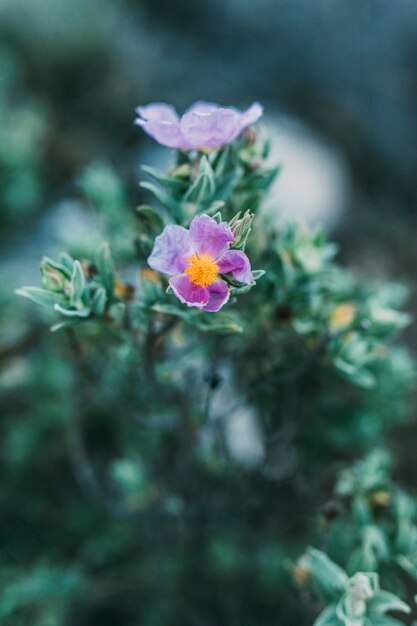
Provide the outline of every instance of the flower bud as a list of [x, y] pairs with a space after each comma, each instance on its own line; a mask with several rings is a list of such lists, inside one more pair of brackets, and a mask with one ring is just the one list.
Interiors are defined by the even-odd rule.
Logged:
[[348, 580], [346, 599], [346, 605], [347, 615], [352, 618], [365, 614], [366, 607], [366, 603], [371, 599], [374, 594], [369, 577], [363, 573], [358, 573]]
[[332, 310], [330, 317], [330, 325], [332, 330], [338, 331], [345, 328], [349, 327], [353, 322], [355, 318], [356, 314], [356, 310], [353, 305], [348, 303], [344, 303], [339, 305]]
[[303, 586], [310, 580], [311, 573], [310, 568], [310, 560], [307, 554], [303, 554], [298, 560], [295, 564], [293, 568], [293, 573], [295, 581], [298, 585]]
[[243, 250], [250, 232], [254, 214], [247, 210], [241, 218], [240, 213], [236, 214], [229, 223], [230, 228], [234, 236], [235, 240], [233, 244], [233, 248], [241, 249]]
[[372, 505], [382, 507], [388, 507], [391, 502], [391, 495], [388, 491], [384, 490], [380, 490], [376, 491], [371, 494], [370, 499]]
[[63, 266], [46, 257], [44, 257], [41, 262], [40, 268], [41, 274], [42, 286], [46, 289], [58, 292], [66, 292], [66, 286], [70, 283], [71, 277], [67, 269]]

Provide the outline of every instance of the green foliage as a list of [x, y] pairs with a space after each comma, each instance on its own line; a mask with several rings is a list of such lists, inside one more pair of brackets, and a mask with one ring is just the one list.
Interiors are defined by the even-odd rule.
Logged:
[[81, 572], [74, 568], [66, 570], [57, 568], [46, 563], [41, 563], [24, 573], [17, 569], [3, 568], [0, 572], [0, 576], [2, 580], [2, 589], [0, 595], [0, 618], [5, 626], [10, 625], [23, 626], [29, 622], [35, 626], [56, 626], [62, 623], [61, 618], [64, 611], [68, 611], [75, 597], [80, 597], [83, 592], [84, 581]]
[[[337, 514], [322, 524], [324, 553], [310, 548], [293, 569], [299, 583], [317, 593], [323, 610], [315, 626], [396, 626], [390, 611], [408, 612], [403, 577], [417, 579], [417, 534], [414, 499], [391, 482], [389, 457], [377, 447], [388, 440], [393, 426], [410, 418], [410, 396], [415, 382], [415, 362], [397, 337], [411, 320], [402, 310], [408, 291], [400, 284], [377, 285], [354, 276], [335, 262], [336, 248], [322, 233], [297, 224], [270, 225], [259, 210], [260, 201], [279, 170], [265, 166], [268, 147], [249, 131], [219, 152], [177, 153], [175, 166], [167, 173], [146, 166], [144, 170], [153, 181], [142, 184], [158, 202], [129, 210], [129, 194], [117, 173], [107, 165], [93, 164], [77, 177], [81, 200], [94, 215], [94, 227], [79, 238], [67, 232], [68, 253], [41, 260], [41, 287], [24, 287], [17, 292], [60, 317], [54, 327], [65, 331], [44, 339], [38, 331], [22, 337], [37, 349], [15, 362], [15, 349], [4, 345], [6, 395], [4, 404], [8, 422], [0, 455], [6, 471], [4, 496], [21, 489], [26, 499], [15, 506], [17, 520], [7, 541], [1, 542], [7, 598], [0, 600], [0, 615], [12, 623], [102, 625], [103, 614], [122, 626], [208, 623], [249, 624], [312, 623], [320, 608], [302, 609], [285, 566], [315, 535], [314, 514], [326, 491], [324, 471], [376, 447], [365, 459], [340, 472], [333, 499]], [[247, 252], [254, 268], [252, 285], [239, 284], [230, 274], [222, 275], [230, 290], [230, 299], [222, 312], [209, 313], [183, 305], [167, 287], [166, 279], [147, 267], [146, 260], [156, 238], [168, 223], [188, 227], [193, 216], [209, 213], [218, 221], [227, 220], [235, 237], [233, 248]], [[43, 541], [24, 539], [28, 524]], [[4, 327], [8, 337], [11, 315], [5, 306]], [[15, 416], [12, 402], [19, 396], [25, 399]], [[134, 288], [118, 276], [134, 277]], [[30, 326], [39, 323], [33, 311]]]
[[382, 577], [403, 591], [401, 581], [404, 573], [417, 580], [417, 541], [416, 506], [413, 498], [393, 482], [390, 475], [391, 461], [386, 451], [376, 450], [369, 454], [365, 459], [342, 471], [335, 489], [335, 497], [341, 500], [341, 516], [330, 530], [330, 541], [332, 546], [340, 545], [338, 554], [340, 557], [342, 545], [336, 538], [341, 531], [344, 535], [344, 559], [349, 573], [363, 569], [379, 572]]
[[42, 288], [32, 287], [24, 287], [16, 291], [18, 294], [31, 300], [37, 304], [54, 310], [67, 318], [65, 322], [54, 325], [51, 329], [55, 330], [87, 318], [101, 318], [113, 320], [120, 322], [124, 314], [124, 304], [115, 292], [116, 283], [113, 262], [108, 244], [103, 242], [97, 253], [96, 265], [88, 261], [81, 263], [65, 253], [61, 254], [57, 262], [45, 257], [41, 263]]
[[151, 192], [165, 210], [164, 215], [179, 224], [201, 213], [213, 215], [221, 208], [224, 217], [229, 219], [238, 212], [242, 214], [248, 211], [255, 213], [258, 209], [261, 199], [279, 172], [279, 168], [267, 168], [261, 163], [268, 153], [268, 143], [258, 144], [249, 133], [217, 152], [209, 154], [200, 153], [196, 155], [183, 153], [178, 154], [176, 166], [167, 174], [146, 166], [142, 168], [155, 182], [142, 181], [141, 186]]
[[0, 48], [0, 115], [2, 122], [0, 126], [0, 197], [1, 209], [0, 218], [2, 225], [9, 228], [32, 216], [40, 207], [43, 189], [44, 145], [46, 140], [48, 116], [41, 103], [32, 98], [22, 97], [22, 70], [13, 54], [6, 48]]
[[297, 224], [289, 224], [279, 235], [273, 249], [276, 254], [270, 259], [274, 264], [268, 274], [269, 287], [268, 292], [273, 302], [278, 304], [278, 314], [287, 319], [294, 331], [307, 342], [314, 344], [326, 354], [330, 365], [342, 376], [352, 383], [365, 388], [373, 387], [378, 382], [374, 370], [382, 360], [391, 358], [384, 345], [410, 322], [410, 316], [393, 308], [402, 305], [405, 293], [396, 284], [379, 289], [357, 280], [333, 262], [337, 247], [328, 243], [322, 231], [312, 232]]
[[308, 552], [308, 573], [318, 590], [329, 603], [313, 625], [316, 626], [399, 626], [401, 622], [386, 614], [391, 611], [409, 613], [411, 608], [394, 594], [380, 589], [378, 574], [359, 572], [349, 578], [346, 573], [323, 553], [311, 548]]

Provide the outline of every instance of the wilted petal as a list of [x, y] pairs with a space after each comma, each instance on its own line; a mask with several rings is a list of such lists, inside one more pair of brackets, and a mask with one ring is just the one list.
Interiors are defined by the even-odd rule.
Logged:
[[186, 261], [193, 253], [192, 245], [190, 241], [189, 232], [181, 226], [175, 225], [167, 225], [162, 232], [155, 240], [154, 247], [151, 254], [148, 258], [148, 264], [152, 269], [171, 276], [182, 273], [186, 266]]
[[218, 148], [228, 143], [235, 136], [239, 133], [240, 127], [240, 114], [235, 110], [223, 108], [216, 108], [209, 110], [202, 110], [201, 106], [183, 115], [180, 121], [180, 126], [182, 135], [186, 142], [193, 146], [195, 149], [202, 148]]
[[230, 228], [226, 222], [218, 223], [212, 218], [207, 215], [202, 215], [194, 218], [191, 223], [189, 233], [191, 241], [197, 254], [209, 254], [215, 259], [221, 256], [227, 249], [229, 244], [234, 241], [234, 237]]
[[184, 274], [180, 274], [170, 278], [169, 283], [178, 299], [184, 304], [202, 309], [209, 302], [210, 296], [208, 289], [196, 285], [190, 281], [188, 275]]
[[204, 306], [204, 310], [210, 312], [216, 312], [222, 308], [224, 304], [228, 301], [230, 295], [230, 291], [225, 281], [221, 280], [218, 280], [207, 288], [209, 292], [210, 297], [208, 303]]
[[253, 278], [250, 263], [248, 257], [244, 252], [237, 250], [227, 250], [216, 262], [219, 268], [219, 273], [224, 274], [231, 272], [236, 280], [248, 284], [252, 282]]

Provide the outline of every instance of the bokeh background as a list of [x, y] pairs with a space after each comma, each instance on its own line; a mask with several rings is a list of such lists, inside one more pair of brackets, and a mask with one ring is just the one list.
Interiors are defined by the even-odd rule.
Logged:
[[[414, 286], [417, 258], [417, 181], [417, 3], [411, 0], [121, 0], [0, 0], [0, 323], [0, 414], [3, 443], [1, 461], [7, 487], [1, 491], [0, 549], [10, 565], [1, 574], [2, 587], [6, 584], [9, 603], [3, 610], [3, 618], [8, 620], [17, 606], [47, 590], [49, 613], [42, 614], [43, 624], [58, 624], [59, 606], [77, 585], [78, 570], [43, 570], [38, 547], [49, 553], [59, 543], [61, 498], [67, 493], [48, 471], [60, 454], [55, 445], [67, 372], [58, 351], [52, 369], [37, 352], [40, 337], [54, 351], [54, 342], [32, 309], [13, 295], [15, 287], [38, 282], [38, 258], [43, 251], [51, 256], [69, 242], [76, 246], [94, 222], [79, 194], [83, 171], [91, 162], [117, 168], [126, 184], [126, 205], [131, 208], [144, 199], [138, 186], [140, 162], [165, 166], [170, 156], [133, 126], [134, 106], [153, 101], [171, 102], [181, 111], [200, 98], [243, 107], [258, 99], [265, 107], [265, 126], [273, 139], [273, 156], [284, 168], [267, 208], [281, 221], [285, 216], [323, 224], [341, 246], [340, 260], [365, 274], [383, 279], [397, 277]], [[112, 601], [88, 602], [64, 624], [83, 626], [127, 626], [141, 624], [128, 612], [134, 589], [112, 589]], [[394, 435], [402, 451], [401, 473], [409, 478], [413, 471], [413, 428], [408, 425]], [[94, 527], [95, 520], [87, 515], [85, 520], [65, 520], [65, 532], [72, 534], [65, 550], [75, 551], [83, 522]], [[16, 467], [41, 451], [36, 477], [16, 472]], [[123, 528], [114, 535], [103, 533], [109, 551], [123, 541]], [[35, 497], [29, 512], [25, 507], [25, 491], [32, 477]], [[406, 337], [411, 347], [416, 343], [416, 332], [411, 327]], [[273, 567], [281, 555], [264, 556]], [[37, 421], [37, 429], [27, 429], [28, 420]], [[95, 555], [103, 546], [89, 546]]]
[[[353, 248], [364, 250], [369, 261], [373, 259], [375, 268], [406, 269], [413, 266], [413, 245], [407, 254], [402, 238], [413, 231], [416, 194], [415, 176], [417, 156], [416, 141], [416, 6], [412, 0], [355, 2], [260, 0], [233, 0], [192, 3], [185, 0], [121, 1], [91, 0], [87, 2], [2, 0], [0, 7], [2, 136], [1, 159], [3, 195], [2, 222], [4, 256], [10, 257], [11, 231], [15, 227], [22, 238], [19, 244], [27, 253], [41, 219], [58, 203], [71, 196], [71, 182], [85, 164], [98, 159], [114, 163], [136, 181], [138, 163], [156, 148], [131, 125], [136, 104], [151, 101], [170, 101], [182, 110], [198, 98], [245, 106], [256, 98], [266, 106], [266, 122], [274, 136], [278, 158], [286, 164], [276, 202], [292, 214], [302, 212], [335, 228], [348, 238], [347, 255]], [[154, 153], [155, 162], [166, 157]]]

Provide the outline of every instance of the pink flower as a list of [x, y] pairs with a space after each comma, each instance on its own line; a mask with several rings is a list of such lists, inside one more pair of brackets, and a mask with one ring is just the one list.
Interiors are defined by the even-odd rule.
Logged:
[[197, 102], [180, 118], [174, 108], [168, 104], [156, 103], [137, 107], [136, 112], [138, 116], [135, 120], [135, 124], [142, 127], [144, 131], [159, 143], [166, 146], [180, 150], [218, 149], [234, 140], [246, 127], [256, 122], [263, 115], [263, 107], [258, 103], [254, 103], [246, 110], [242, 112], [232, 107], [221, 107], [217, 104], [205, 102]]
[[225, 221], [219, 224], [212, 218], [207, 215], [200, 215], [192, 220], [189, 230], [177, 225], [168, 225], [155, 240], [153, 251], [148, 259], [150, 268], [170, 276], [169, 283], [178, 299], [189, 306], [216, 313], [228, 300], [230, 295], [228, 285], [221, 275], [231, 273], [236, 280], [249, 285], [253, 279], [249, 260], [244, 252], [230, 249], [230, 245], [235, 239], [229, 226]]

